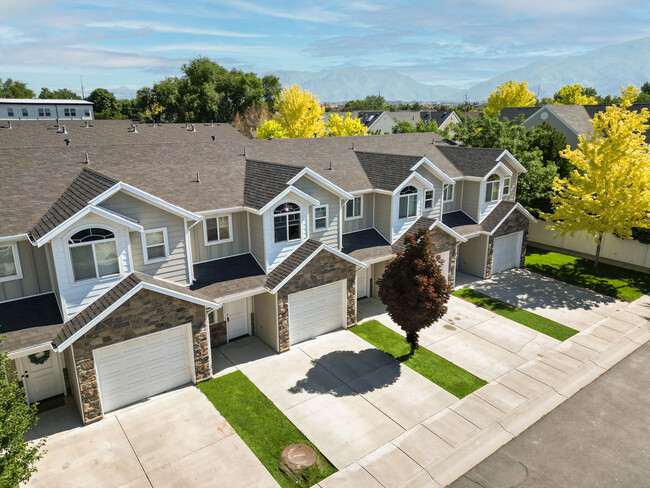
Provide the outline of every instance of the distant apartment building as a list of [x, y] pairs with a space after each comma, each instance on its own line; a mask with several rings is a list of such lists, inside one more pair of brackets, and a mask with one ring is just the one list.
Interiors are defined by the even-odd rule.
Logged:
[[43, 99], [22, 99], [0, 98], [0, 120], [75, 120], [93, 120], [94, 116], [93, 103], [85, 100]]

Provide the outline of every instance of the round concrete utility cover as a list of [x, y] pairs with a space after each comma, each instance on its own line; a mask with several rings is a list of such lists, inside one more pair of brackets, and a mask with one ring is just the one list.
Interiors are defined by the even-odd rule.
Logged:
[[298, 443], [289, 445], [282, 451], [282, 459], [286, 466], [293, 470], [302, 469], [313, 465], [316, 461], [316, 452], [309, 446], [303, 443]]

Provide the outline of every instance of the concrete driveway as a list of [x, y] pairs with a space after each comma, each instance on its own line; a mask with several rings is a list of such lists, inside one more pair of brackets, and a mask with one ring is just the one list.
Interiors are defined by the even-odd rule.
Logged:
[[46, 443], [47, 452], [37, 465], [38, 470], [26, 486], [31, 488], [67, 486], [97, 488], [219, 487], [277, 487], [277, 483], [214, 407], [196, 387], [187, 387], [151, 399], [118, 412], [94, 424], [67, 431], [49, 438]]
[[[263, 355], [260, 351], [266, 347], [254, 336], [222, 347], [218, 350], [230, 360], [310, 439], [337, 468], [341, 469], [389, 442], [401, 434], [455, 402], [457, 398], [347, 330], [340, 330], [294, 346], [288, 353]], [[255, 360], [247, 360], [246, 349]]]

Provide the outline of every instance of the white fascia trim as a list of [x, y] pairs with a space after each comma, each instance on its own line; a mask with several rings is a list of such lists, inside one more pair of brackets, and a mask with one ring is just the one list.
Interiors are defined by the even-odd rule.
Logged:
[[103, 208], [92, 205], [89, 205], [69, 218], [50, 231], [35, 242], [38, 248], [40, 247], [64, 231], [79, 220], [91, 213], [107, 219], [119, 225], [122, 225], [136, 232], [143, 232], [143, 227], [137, 223], [116, 213]]
[[337, 256], [350, 262], [355, 265], [365, 269], [369, 266], [331, 247], [324, 244], [321, 244], [313, 253], [298, 266], [276, 286], [273, 289], [269, 290], [271, 294], [276, 294], [279, 289], [280, 289], [290, 280], [303, 268], [323, 250], [329, 251]]
[[393, 194], [391, 191], [378, 189], [366, 189], [364, 190], [358, 190], [350, 192], [351, 195], [356, 196], [362, 196], [360, 195], [375, 193], [387, 195], [391, 195]]
[[405, 179], [392, 193], [393, 196], [397, 195], [411, 180], [416, 179], [420, 181], [427, 189], [434, 189], [434, 185], [427, 179], [423, 176], [416, 172], [413, 172], [410, 176]]
[[428, 169], [438, 176], [444, 181], [450, 184], [454, 184], [454, 180], [441, 170], [425, 157], [424, 157], [409, 170], [415, 171], [424, 163]]
[[446, 225], [442, 222], [442, 221], [438, 220], [435, 223], [430, 226], [429, 230], [433, 230], [436, 227], [440, 228], [440, 229], [454, 237], [458, 240], [462, 242], [467, 242], [467, 238], [464, 237]]
[[516, 204], [498, 224], [488, 235], [493, 235], [505, 221], [515, 210], [519, 210], [521, 212], [533, 223], [537, 223], [539, 221], [535, 217], [526, 210], [520, 203], [516, 203]]
[[250, 207], [242, 206], [238, 206], [234, 207], [231, 207], [219, 209], [214, 209], [204, 210], [196, 212], [197, 215], [204, 217], [212, 215], [227, 213], [231, 213], [241, 211], [251, 212], [256, 214], [260, 212], [259, 211]]
[[307, 176], [322, 186], [328, 189], [340, 197], [348, 200], [353, 198], [351, 194], [345, 191], [339, 187], [309, 168], [305, 168], [287, 182], [288, 185], [292, 185], [304, 176]]
[[0, 237], [0, 243], [7, 242], [17, 242], [25, 240], [29, 240], [29, 238], [27, 234], [20, 234], [16, 235], [12, 235]]
[[499, 162], [492, 168], [493, 169], [484, 176], [482, 180], [485, 181], [493, 174], [499, 169], [501, 169], [506, 172], [507, 176], [511, 177], [513, 176], [513, 172], [507, 168], [507, 167], [504, 163], [500, 162]]
[[497, 162], [501, 162], [501, 160], [504, 156], [508, 158], [518, 172], [522, 173], [526, 173], [527, 171], [525, 167], [507, 150], [505, 150], [499, 156], [496, 160]]
[[7, 357], [13, 360], [32, 354], [48, 350], [55, 351], [51, 342], [46, 343], [19, 349], [7, 353]]
[[293, 193], [299, 197], [305, 200], [313, 205], [319, 205], [320, 201], [314, 198], [295, 187], [289, 186], [265, 205], [259, 210], [259, 215], [264, 213], [284, 199], [285, 199], [288, 194]]
[[169, 296], [201, 305], [210, 308], [218, 308], [222, 307], [218, 303], [208, 301], [162, 287], [144, 282], [141, 282], [133, 288], [110, 306], [91, 320], [83, 327], [53, 350], [57, 352], [62, 352], [80, 337], [114, 311], [141, 290], [144, 289], [160, 293]]
[[485, 178], [473, 176], [465, 176], [463, 177], [458, 178], [458, 180], [469, 181], [483, 182]]
[[123, 182], [120, 182], [115, 185], [103, 193], [99, 195], [90, 201], [88, 205], [94, 205], [103, 201], [121, 190], [131, 194], [158, 207], [184, 218], [197, 221], [201, 219], [199, 215], [172, 204], [164, 200]]

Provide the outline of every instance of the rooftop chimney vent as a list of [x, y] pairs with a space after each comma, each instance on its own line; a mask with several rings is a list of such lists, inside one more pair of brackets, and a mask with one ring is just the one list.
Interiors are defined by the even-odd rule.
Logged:
[[196, 181], [197, 183], [201, 183], [200, 177], [200, 173], [198, 171], [196, 174]]
[[85, 156], [85, 164], [88, 165], [90, 164], [89, 154], [86, 151]]
[[138, 133], [136, 124], [132, 124], [132, 132], [134, 133]]
[[329, 166], [329, 170], [331, 171], [333, 170], [332, 166], [332, 162], [330, 159]]

